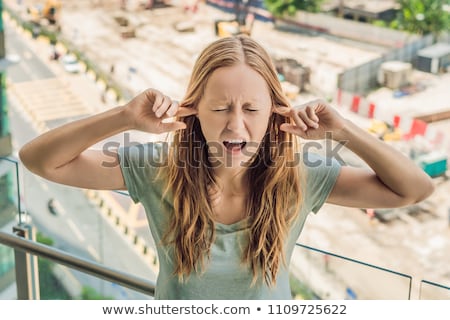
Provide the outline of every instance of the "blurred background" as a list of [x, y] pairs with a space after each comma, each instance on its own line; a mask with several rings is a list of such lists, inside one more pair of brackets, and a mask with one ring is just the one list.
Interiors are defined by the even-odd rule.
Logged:
[[[130, 0], [2, 0], [1, 4], [0, 37], [0, 221], [0, 299], [149, 299], [159, 266], [143, 208], [132, 203], [126, 192], [89, 191], [57, 185], [31, 174], [18, 162], [17, 152], [24, 143], [51, 128], [122, 104], [145, 88], [154, 87], [175, 99], [182, 99], [195, 58], [206, 45], [218, 38], [245, 33], [262, 44], [272, 57], [285, 93], [293, 105], [318, 97], [325, 98], [343, 114], [368, 131], [411, 157], [436, 183], [436, 191], [427, 201], [399, 209], [344, 208], [326, 204], [319, 213], [308, 218], [291, 262], [291, 284], [293, 297], [301, 299], [450, 299], [450, 183], [448, 179], [448, 157], [450, 153], [450, 4], [448, 0], [313, 1], [287, 0], [134, 1]], [[113, 142], [123, 145], [163, 139], [167, 137], [135, 132], [125, 132], [97, 145], [100, 149]], [[348, 165], [365, 166], [344, 147], [338, 154]], [[26, 254], [18, 250], [30, 242], [46, 245]], [[313, 152], [329, 152], [325, 142]], [[148, 287], [135, 288], [139, 280]], [[108, 273], [110, 269], [123, 274]]]

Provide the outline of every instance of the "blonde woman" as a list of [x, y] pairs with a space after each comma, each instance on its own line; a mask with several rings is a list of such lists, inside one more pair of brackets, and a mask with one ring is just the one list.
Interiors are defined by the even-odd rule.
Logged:
[[[318, 211], [324, 202], [360, 208], [398, 207], [424, 200], [434, 189], [429, 177], [410, 160], [341, 116], [325, 102], [315, 101], [300, 107], [291, 107], [283, 94], [269, 55], [257, 42], [245, 36], [218, 39], [203, 50], [195, 64], [185, 97], [180, 104], [156, 90], [148, 89], [123, 106], [56, 128], [31, 141], [20, 150], [20, 159], [29, 170], [49, 180], [76, 187], [96, 189], [127, 189], [132, 199], [145, 207], [151, 231], [157, 245], [160, 266], [155, 299], [291, 299], [288, 272], [291, 255], [308, 213]], [[342, 142], [368, 164], [371, 170], [342, 166], [335, 160], [306, 153], [301, 158], [297, 143], [298, 137], [305, 139], [324, 139], [327, 131], [335, 141]], [[170, 145], [154, 143], [105, 151], [88, 149], [105, 138], [130, 129], [154, 133], [174, 132]]]

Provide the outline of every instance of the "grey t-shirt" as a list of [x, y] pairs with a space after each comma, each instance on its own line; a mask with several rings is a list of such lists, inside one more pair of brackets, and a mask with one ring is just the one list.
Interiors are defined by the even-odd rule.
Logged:
[[[162, 143], [150, 143], [119, 149], [119, 159], [124, 179], [130, 195], [134, 202], [139, 202], [144, 206], [153, 238], [156, 244], [159, 262], [159, 270], [155, 299], [212, 299], [263, 299], [267, 300], [284, 299], [291, 299], [288, 267], [281, 267], [278, 273], [276, 285], [271, 288], [261, 281], [251, 287], [252, 277], [252, 271], [242, 263], [242, 251], [248, 238], [250, 224], [248, 219], [244, 219], [238, 222], [228, 225], [215, 222], [216, 239], [211, 247], [210, 259], [206, 261], [206, 270], [200, 274], [193, 273], [183, 282], [179, 282], [177, 277], [173, 275], [174, 263], [171, 249], [160, 244], [169, 220], [168, 213], [173, 212], [173, 207], [170, 199], [162, 199], [164, 184], [155, 179], [158, 169], [164, 162], [165, 153]], [[287, 266], [289, 265], [292, 253], [307, 216], [311, 212], [317, 212], [326, 200], [339, 174], [340, 166], [336, 160], [324, 158], [314, 154], [306, 154], [304, 160], [307, 176], [302, 206], [300, 212], [291, 227], [286, 243], [285, 251]]]

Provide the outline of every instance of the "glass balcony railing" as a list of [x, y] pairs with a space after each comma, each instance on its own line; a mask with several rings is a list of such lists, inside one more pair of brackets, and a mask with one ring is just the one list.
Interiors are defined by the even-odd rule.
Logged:
[[[152, 299], [158, 266], [144, 212], [140, 206], [133, 204], [126, 192], [102, 192], [82, 190], [51, 183], [24, 171], [19, 180], [19, 164], [14, 158], [0, 158], [0, 180], [1, 210], [10, 214], [1, 214], [0, 251], [0, 299]], [[434, 299], [450, 299], [450, 287], [426, 280], [418, 280], [408, 275], [298, 243], [294, 252], [290, 268], [293, 297], [301, 299], [358, 299], [379, 300]], [[51, 198], [55, 204], [54, 213], [48, 207], [48, 203]], [[24, 285], [31, 278], [32, 288]]]
[[0, 227], [15, 218], [22, 209], [22, 204], [19, 187], [20, 187], [18, 162], [14, 159], [6, 157], [0, 157], [0, 223]]
[[425, 300], [450, 300], [450, 287], [435, 283], [426, 280], [422, 280], [420, 284], [420, 294], [419, 298]]
[[[15, 234], [9, 234], [0, 230], [0, 243], [15, 250], [16, 270], [16, 278], [15, 285], [18, 299], [95, 299], [147, 299], [153, 297], [155, 283], [144, 278], [112, 269], [101, 264], [78, 257], [44, 244], [38, 243], [26, 238], [32, 236], [31, 228], [25, 225], [14, 228]], [[129, 295], [125, 288], [132, 289], [133, 294]], [[89, 282], [89, 286], [81, 284]]]
[[297, 273], [297, 278], [303, 282], [323, 299], [368, 299], [405, 300], [411, 298], [411, 289], [412, 277], [407, 275], [342, 256], [300, 244], [298, 244], [294, 253], [294, 257], [297, 261], [296, 265], [298, 270], [292, 270]]

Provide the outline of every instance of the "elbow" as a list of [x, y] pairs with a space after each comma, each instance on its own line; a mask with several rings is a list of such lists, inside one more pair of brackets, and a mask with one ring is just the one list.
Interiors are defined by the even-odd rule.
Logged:
[[30, 171], [34, 173], [39, 175], [39, 169], [38, 160], [36, 156], [31, 150], [30, 152], [28, 145], [25, 145], [19, 150], [18, 155], [20, 161], [23, 165], [26, 168]]
[[435, 185], [432, 179], [427, 174], [418, 186], [419, 185], [420, 187], [416, 189], [417, 191], [413, 193], [408, 197], [405, 197], [405, 199], [406, 205], [410, 205], [418, 203], [426, 199], [430, 196], [432, 195], [435, 190]]
[[27, 151], [27, 147], [25, 146], [24, 146], [19, 150], [18, 155], [19, 159], [22, 164], [28, 169], [30, 168], [30, 165], [31, 163], [29, 155]]
[[434, 193], [436, 187], [435, 186], [434, 182], [431, 177], [427, 176], [426, 182], [423, 183], [423, 193], [421, 197], [419, 198], [417, 202], [423, 201]]

